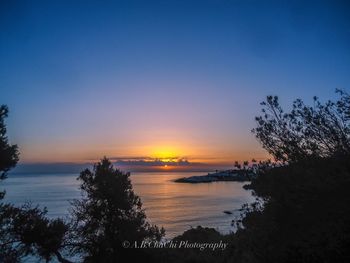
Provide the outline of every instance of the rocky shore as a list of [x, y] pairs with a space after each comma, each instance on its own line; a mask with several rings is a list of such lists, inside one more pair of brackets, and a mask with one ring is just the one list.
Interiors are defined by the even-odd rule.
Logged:
[[180, 183], [207, 183], [221, 181], [234, 181], [241, 182], [250, 181], [254, 176], [254, 174], [245, 171], [239, 170], [229, 170], [225, 171], [220, 171], [213, 173], [209, 173], [206, 175], [199, 176], [195, 176], [179, 178], [173, 181]]

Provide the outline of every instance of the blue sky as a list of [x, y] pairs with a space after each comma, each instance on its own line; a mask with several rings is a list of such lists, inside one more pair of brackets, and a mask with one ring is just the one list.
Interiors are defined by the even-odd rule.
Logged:
[[254, 118], [260, 111], [259, 103], [267, 95], [278, 94], [286, 107], [297, 97], [310, 102], [314, 94], [323, 100], [334, 97], [334, 90], [338, 87], [349, 91], [350, 77], [350, 5], [345, 1], [214, 1], [0, 1], [0, 79], [1, 103], [10, 106], [10, 117], [7, 121], [11, 142], [19, 144], [22, 163], [59, 162], [84, 162], [98, 159], [103, 156], [143, 156], [155, 158], [184, 158], [198, 162], [230, 162], [254, 157], [264, 159], [266, 155], [250, 131], [255, 126]]

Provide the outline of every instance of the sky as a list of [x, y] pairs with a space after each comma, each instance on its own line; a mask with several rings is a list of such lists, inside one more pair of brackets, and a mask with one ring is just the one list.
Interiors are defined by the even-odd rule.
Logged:
[[189, 1], [15, 1], [1, 0], [0, 6], [0, 103], [9, 105], [10, 115], [7, 120], [9, 140], [18, 145], [21, 153], [19, 162], [24, 165], [92, 163], [106, 155], [119, 164], [146, 168], [151, 166], [183, 168], [230, 165], [236, 160], [269, 158], [251, 132], [256, 125], [254, 119], [260, 112], [260, 103], [268, 95], [278, 95], [284, 107], [288, 108], [294, 99], [301, 98], [308, 102], [315, 94], [322, 100], [334, 98], [336, 88], [350, 90], [350, 4], [346, 1], [238, 1], [231, 0]]

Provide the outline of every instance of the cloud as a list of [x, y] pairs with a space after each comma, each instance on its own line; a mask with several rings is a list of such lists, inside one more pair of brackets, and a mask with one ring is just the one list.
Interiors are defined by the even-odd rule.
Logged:
[[176, 157], [163, 159], [148, 157], [138, 158], [140, 157], [131, 157], [123, 158], [117, 157], [119, 158], [111, 158], [114, 165], [122, 170], [133, 172], [153, 172], [160, 171], [164, 172], [167, 171], [190, 172], [204, 172], [213, 171], [217, 169], [224, 168], [224, 166], [219, 166], [213, 163], [209, 164], [210, 163], [194, 162], [190, 161], [186, 158], [182, 157]]
[[113, 162], [117, 166], [144, 166], [149, 167], [166, 166], [164, 165], [173, 166], [190, 166], [198, 163], [192, 163], [190, 162], [186, 159], [172, 159], [174, 158], [165, 161], [162, 159], [152, 158], [148, 158], [146, 159], [131, 159], [127, 160], [119, 159]]
[[[154, 158], [146, 156], [116, 156], [112, 157], [108, 157], [117, 168], [124, 171], [133, 172], [144, 172], [171, 171], [202, 172], [202, 171], [206, 172], [228, 167], [226, 165], [211, 163], [196, 162], [190, 161], [184, 157], [175, 157], [164, 159]], [[10, 173], [43, 174], [78, 173], [87, 168], [92, 169], [94, 164], [100, 160], [92, 160], [92, 159], [84, 163], [19, 163]]]

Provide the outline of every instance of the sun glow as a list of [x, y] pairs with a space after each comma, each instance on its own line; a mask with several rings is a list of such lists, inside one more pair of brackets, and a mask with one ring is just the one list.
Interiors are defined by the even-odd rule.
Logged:
[[175, 161], [180, 158], [181, 154], [178, 148], [174, 147], [158, 147], [160, 148], [155, 148], [152, 152], [152, 157], [156, 158], [162, 161], [163, 162], [168, 162]]

